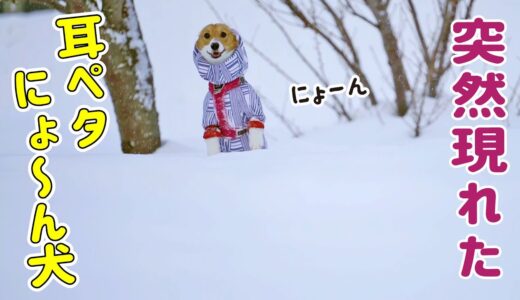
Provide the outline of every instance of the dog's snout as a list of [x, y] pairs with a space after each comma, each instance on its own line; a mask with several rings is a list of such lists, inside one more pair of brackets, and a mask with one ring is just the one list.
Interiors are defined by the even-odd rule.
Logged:
[[216, 43], [212, 43], [211, 45], [211, 49], [215, 51], [219, 49], [219, 44], [215, 42]]

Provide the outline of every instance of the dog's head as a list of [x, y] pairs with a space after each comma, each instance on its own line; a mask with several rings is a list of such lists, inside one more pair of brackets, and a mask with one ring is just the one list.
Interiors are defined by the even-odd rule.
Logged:
[[199, 35], [198, 39], [195, 46], [206, 60], [211, 64], [219, 64], [225, 61], [237, 48], [239, 43], [237, 37], [230, 27], [224, 24], [210, 24], [203, 28]]

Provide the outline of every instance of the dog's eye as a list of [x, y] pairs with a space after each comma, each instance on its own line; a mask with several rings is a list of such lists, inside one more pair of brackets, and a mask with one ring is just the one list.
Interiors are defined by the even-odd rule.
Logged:
[[210, 34], [209, 33], [205, 33], [204, 36], [205, 39], [209, 39], [210, 38]]
[[221, 37], [224, 38], [228, 35], [227, 34], [226, 32], [221, 32]]

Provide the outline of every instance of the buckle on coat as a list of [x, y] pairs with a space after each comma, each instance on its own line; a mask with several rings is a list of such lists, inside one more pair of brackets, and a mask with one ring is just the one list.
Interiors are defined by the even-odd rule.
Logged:
[[223, 89], [225, 84], [218, 84], [220, 85], [213, 84], [213, 90], [215, 94], [219, 94], [222, 90]]
[[242, 128], [244, 129], [238, 130], [236, 132], [236, 136], [238, 137], [243, 135], [247, 133], [248, 131], [248, 129], [246, 128]]
[[[213, 86], [213, 90], [214, 94], [219, 94], [227, 83], [223, 83], [225, 84], [212, 84]], [[240, 85], [244, 84], [246, 81], [244, 77], [242, 75], [240, 78], [239, 76], [239, 81]]]

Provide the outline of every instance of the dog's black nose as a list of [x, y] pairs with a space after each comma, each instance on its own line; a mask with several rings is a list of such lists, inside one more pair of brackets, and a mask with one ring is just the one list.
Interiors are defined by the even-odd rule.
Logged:
[[219, 44], [217, 43], [212, 43], [211, 45], [211, 49], [215, 51], [219, 49]]

